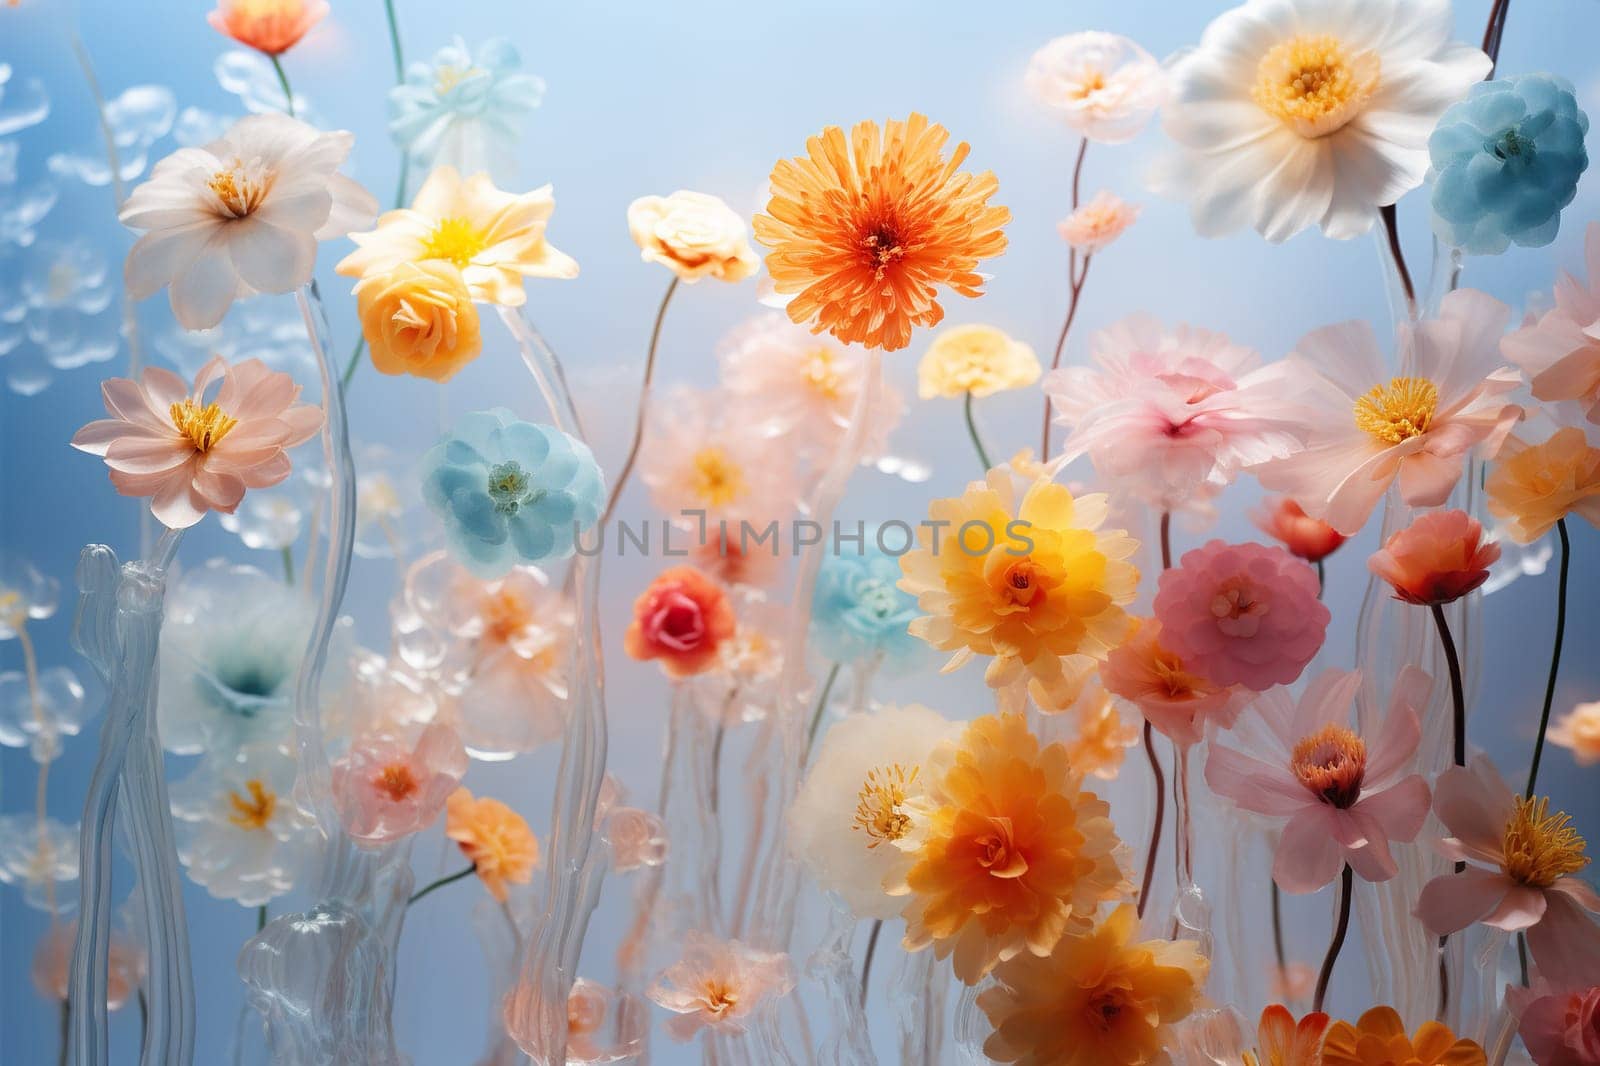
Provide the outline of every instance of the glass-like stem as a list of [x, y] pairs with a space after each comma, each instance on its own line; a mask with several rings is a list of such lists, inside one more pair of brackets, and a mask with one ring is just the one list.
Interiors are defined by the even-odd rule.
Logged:
[[1419, 310], [1413, 281], [1403, 253], [1399, 238], [1396, 207], [1392, 204], [1380, 208], [1380, 217], [1385, 231], [1388, 252], [1394, 267], [1397, 279], [1404, 296], [1408, 318], [1413, 321], [1417, 318]]
[[809, 720], [805, 751], [805, 755], [807, 762], [814, 747], [821, 723], [825, 715], [831, 693], [841, 670], [841, 664], [836, 662], [831, 665]]
[[864, 953], [861, 974], [859, 998], [860, 1005], [864, 1008], [867, 1001], [870, 975], [877, 947], [884, 923], [882, 918], [873, 921]]
[[659, 342], [667, 309], [681, 279], [675, 274], [659, 304], [650, 336], [633, 431], [629, 448], [618, 475], [614, 481], [599, 523], [601, 527], [610, 519], [630, 477], [643, 439], [656, 364]]
[[412, 906], [428, 895], [436, 890], [466, 878], [474, 874], [476, 870], [476, 866], [474, 862], [458, 872], [445, 876], [434, 881], [412, 894], [407, 901], [407, 907]]
[[1190, 814], [1189, 763], [1190, 746], [1174, 743], [1174, 772], [1173, 791], [1175, 826], [1175, 868], [1178, 890], [1181, 894], [1194, 884], [1192, 854], [1192, 826]]
[[1319, 973], [1313, 997], [1313, 1011], [1319, 1012], [1323, 1010], [1328, 987], [1335, 964], [1345, 942], [1350, 920], [1353, 892], [1353, 870], [1349, 864], [1345, 864], [1341, 874], [1339, 909], [1334, 934]]
[[1565, 518], [1556, 523], [1560, 544], [1556, 624], [1550, 664], [1539, 726], [1524, 793], [1524, 798], [1531, 799], [1534, 794], [1551, 714], [1563, 648], [1567, 609], [1568, 585], [1570, 558], [1570, 540]]

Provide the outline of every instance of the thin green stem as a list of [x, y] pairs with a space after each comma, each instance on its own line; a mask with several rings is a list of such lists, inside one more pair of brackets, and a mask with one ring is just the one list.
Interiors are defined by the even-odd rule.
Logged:
[[967, 429], [972, 442], [986, 474], [993, 465], [983, 443], [974, 418], [974, 395], [969, 391], [964, 395], [964, 412]]
[[1335, 963], [1345, 942], [1350, 920], [1353, 891], [1353, 870], [1349, 864], [1344, 864], [1341, 876], [1339, 911], [1334, 934], [1317, 979], [1313, 1000], [1313, 1011], [1321, 1013]]
[[265, 927], [268, 920], [268, 906], [264, 904], [257, 908], [256, 917], [256, 930], [259, 934]]
[[291, 545], [284, 545], [280, 550], [285, 583], [291, 586], [295, 584], [295, 568]]
[[349, 386], [366, 347], [366, 340], [363, 334], [355, 346], [341, 378], [341, 388], [348, 391]]
[[1570, 541], [1565, 519], [1556, 522], [1561, 548], [1561, 557], [1559, 566], [1556, 629], [1539, 727], [1524, 794], [1528, 800], [1533, 797], [1550, 719], [1562, 653], [1567, 609], [1567, 600], [1570, 559]]
[[269, 55], [270, 60], [285, 96], [286, 113], [291, 117], [296, 116], [292, 90], [284, 68], [278, 55]]
[[808, 731], [806, 750], [808, 756], [814, 745], [819, 728], [826, 709], [829, 697], [841, 670], [841, 663], [833, 663], [830, 669], [812, 714]]
[[633, 433], [628, 453], [615, 481], [597, 526], [603, 526], [610, 518], [623, 492], [637, 458], [644, 433], [651, 386], [654, 375], [660, 338], [667, 308], [680, 283], [680, 278], [675, 274], [660, 302], [654, 321], [649, 343]]
[[859, 1003], [864, 1008], [867, 1003], [869, 978], [876, 950], [884, 923], [882, 919], [876, 919], [873, 923], [865, 950], [862, 967], [859, 996]]
[[474, 874], [476, 868], [475, 864], [469, 864], [466, 868], [454, 874], [448, 875], [433, 882], [416, 892], [407, 899], [407, 907], [415, 904], [432, 892], [436, 890]]
[[395, 70], [396, 83], [402, 83], [405, 79], [405, 65], [395, 9], [393, 0], [384, 0], [386, 16]]
[[1324, 596], [1326, 584], [1325, 563], [1324, 559], [1318, 559], [1315, 564], [1315, 568], [1317, 573], [1319, 586], [1318, 593], [1318, 599], [1321, 600]]

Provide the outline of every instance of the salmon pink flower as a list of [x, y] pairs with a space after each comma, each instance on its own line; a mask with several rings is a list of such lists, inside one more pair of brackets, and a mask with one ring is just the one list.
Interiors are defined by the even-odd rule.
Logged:
[[1308, 516], [1297, 502], [1287, 497], [1274, 497], [1251, 512], [1250, 518], [1260, 530], [1279, 542], [1292, 554], [1311, 563], [1318, 563], [1339, 548], [1347, 538], [1325, 522]]
[[1462, 510], [1425, 513], [1390, 537], [1384, 547], [1369, 557], [1369, 569], [1391, 585], [1396, 599], [1426, 607], [1451, 603], [1482, 585], [1489, 578], [1491, 565], [1500, 558], [1499, 545], [1484, 541], [1482, 526]]
[[719, 1032], [746, 1033], [754, 1014], [770, 1000], [786, 995], [795, 985], [787, 955], [759, 951], [737, 940], [721, 941], [699, 931], [691, 931], [684, 940], [682, 957], [660, 974], [647, 994], [658, 1005], [678, 1015], [667, 1024], [668, 1033], [681, 1042], [691, 1040], [702, 1027]]
[[1518, 1021], [1518, 1032], [1536, 1066], [1600, 1066], [1600, 971], [1592, 960], [1582, 976], [1553, 985], [1544, 975], [1530, 988], [1507, 988], [1506, 1003]]
[[360, 846], [377, 848], [428, 827], [439, 815], [467, 769], [468, 757], [455, 730], [439, 722], [425, 727], [414, 747], [387, 733], [359, 737], [350, 750], [332, 765], [332, 793], [346, 831]]
[[[76, 920], [53, 922], [36, 945], [30, 972], [32, 983], [41, 996], [64, 1003], [69, 997], [69, 978], [78, 925]], [[120, 930], [113, 927], [109, 938], [106, 1006], [109, 1011], [120, 1010], [140, 987], [146, 975], [147, 960], [140, 945]]]
[[1600, 762], [1600, 701], [1577, 704], [1570, 712], [1553, 724], [1548, 734], [1550, 742], [1570, 750], [1579, 766], [1588, 766]]
[[276, 57], [295, 45], [309, 30], [326, 17], [330, 9], [326, 0], [218, 0], [217, 8], [207, 13], [207, 21], [217, 31], [267, 55]]
[[1347, 863], [1365, 880], [1379, 882], [1395, 877], [1397, 866], [1389, 845], [1414, 841], [1429, 811], [1429, 789], [1421, 775], [1405, 772], [1421, 740], [1418, 711], [1425, 707], [1431, 684], [1428, 674], [1408, 665], [1398, 677], [1388, 711], [1372, 747], [1346, 724], [1361, 683], [1360, 673], [1327, 669], [1311, 682], [1297, 704], [1282, 688], [1261, 695], [1254, 706], [1267, 728], [1258, 752], [1248, 755], [1214, 740], [1210, 747], [1204, 775], [1212, 790], [1245, 810], [1284, 822], [1273, 866], [1273, 879], [1286, 893], [1311, 893], [1333, 881]]
[[1193, 745], [1204, 739], [1208, 726], [1229, 729], [1251, 696], [1247, 690], [1235, 685], [1219, 685], [1186, 668], [1182, 660], [1161, 644], [1161, 622], [1154, 618], [1140, 621], [1134, 634], [1108, 656], [1099, 671], [1106, 690], [1135, 704], [1148, 723], [1181, 746]]
[[1058, 224], [1057, 229], [1060, 236], [1071, 248], [1085, 255], [1094, 255], [1112, 243], [1137, 220], [1141, 208], [1124, 201], [1111, 192], [1102, 190], [1088, 202], [1075, 210]]
[[1572, 401], [1583, 409], [1589, 423], [1600, 424], [1600, 223], [1591, 223], [1586, 232], [1585, 253], [1588, 282], [1565, 273], [1556, 283], [1553, 294], [1555, 306], [1530, 323], [1506, 336], [1501, 344], [1505, 356], [1529, 376], [1533, 398], [1549, 403]]
[[718, 663], [720, 645], [735, 635], [736, 618], [725, 592], [708, 577], [691, 567], [675, 567], [662, 572], [634, 603], [634, 618], [625, 635], [625, 650], [630, 657], [640, 661], [659, 660], [669, 676], [678, 680], [704, 672]]
[[[189, 528], [211, 510], [232, 514], [247, 491], [280, 484], [292, 472], [286, 450], [308, 440], [323, 425], [321, 409], [296, 402], [301, 390], [287, 374], [273, 371], [257, 358], [230, 365], [218, 355], [204, 365], [190, 391], [175, 373], [158, 367], [145, 368], [139, 381], [115, 377], [102, 383], [102, 399], [111, 418], [88, 423], [71, 440], [77, 449], [104, 457], [114, 486], [122, 496], [151, 497], [151, 513], [169, 529]], [[206, 394], [220, 381], [220, 387], [209, 400]]]

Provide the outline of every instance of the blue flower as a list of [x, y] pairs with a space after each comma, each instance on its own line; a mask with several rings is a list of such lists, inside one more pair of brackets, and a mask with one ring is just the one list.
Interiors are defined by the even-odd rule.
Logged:
[[865, 553], [829, 555], [822, 564], [812, 604], [811, 639], [818, 652], [834, 663], [855, 663], [881, 654], [886, 665], [900, 670], [919, 659], [927, 645], [907, 632], [910, 621], [920, 615], [915, 598], [896, 587], [902, 572], [896, 560], [875, 547], [875, 535], [869, 531]]
[[553, 428], [516, 420], [507, 410], [499, 409], [465, 415], [454, 432], [443, 437], [422, 459], [422, 493], [424, 501], [443, 520], [447, 545], [459, 564], [486, 580], [504, 576], [516, 564], [572, 555], [577, 534], [597, 522], [603, 505], [604, 489], [602, 473], [587, 446]]
[[1588, 162], [1583, 140], [1589, 125], [1569, 82], [1552, 74], [1535, 73], [1474, 85], [1466, 98], [1445, 112], [1430, 139], [1433, 227], [1440, 240], [1471, 254], [1499, 254], [1512, 242], [1525, 247], [1547, 246], [1557, 235], [1561, 210], [1574, 199], [1577, 182]]
[[431, 62], [410, 64], [404, 84], [389, 90], [390, 131], [398, 147], [420, 166], [452, 165], [466, 177], [484, 170], [503, 186], [515, 178], [515, 149], [520, 135], [515, 123], [539, 105], [546, 85], [538, 76], [520, 73], [521, 59], [511, 42], [496, 37], [482, 43], [474, 55], [460, 38], [437, 52]]

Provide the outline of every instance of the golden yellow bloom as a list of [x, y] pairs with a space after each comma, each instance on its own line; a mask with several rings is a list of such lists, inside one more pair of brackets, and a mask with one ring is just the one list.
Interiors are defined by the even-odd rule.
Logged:
[[997, 968], [998, 985], [982, 993], [977, 1001], [994, 1030], [982, 1049], [991, 1060], [1025, 1066], [1139, 1066], [1170, 1061], [1165, 1050], [1171, 1043], [1171, 1026], [1189, 1016], [1197, 1006], [1209, 966], [1195, 942], [1158, 940], [1132, 942], [1139, 926], [1134, 907], [1125, 903], [1092, 930], [1064, 937], [1047, 957], [1020, 955]]
[[1578, 765], [1587, 766], [1600, 761], [1600, 701], [1576, 705], [1566, 716], [1557, 721], [1550, 730], [1548, 735], [1550, 742], [1571, 750]]
[[373, 366], [380, 372], [389, 375], [410, 374], [442, 383], [481, 353], [482, 345], [478, 314], [459, 268], [445, 260], [426, 260], [416, 263], [404, 263], [387, 273], [364, 277], [354, 288], [362, 331], [371, 350]]
[[1593, 524], [1600, 525], [1600, 450], [1590, 446], [1582, 430], [1570, 427], [1559, 430], [1543, 443], [1531, 446], [1513, 436], [1507, 439], [1486, 481], [1489, 513], [1507, 522], [1512, 539], [1527, 545], [1547, 533], [1558, 521], [1574, 510]]
[[1122, 530], [1099, 531], [1108, 511], [1105, 495], [1076, 498], [1062, 485], [1040, 481], [1028, 488], [1019, 505], [1010, 476], [997, 469], [983, 482], [973, 482], [962, 497], [937, 500], [930, 506], [930, 521], [919, 528], [919, 547], [901, 557], [901, 588], [917, 596], [920, 608], [929, 614], [910, 623], [910, 632], [941, 650], [956, 652], [944, 670], [957, 669], [976, 654], [993, 656], [985, 678], [996, 689], [1027, 683], [1029, 693], [1047, 711], [1067, 708], [1076, 698], [1087, 676], [1127, 634], [1131, 625], [1123, 607], [1134, 599], [1140, 572], [1128, 561], [1139, 545]]
[[923, 775], [927, 792], [909, 802], [912, 832], [894, 840], [896, 846], [915, 855], [915, 864], [891, 894], [907, 895], [905, 947], [915, 951], [931, 945], [938, 958], [952, 957], [954, 973], [967, 984], [975, 984], [998, 963], [1024, 952], [1046, 956], [1068, 930], [1087, 928], [1102, 901], [1124, 897], [1133, 889], [1115, 861], [1119, 843], [1105, 802], [1082, 788], [1082, 776], [1071, 764], [1063, 744], [1041, 748], [1021, 714], [990, 715], [970, 723], [958, 739], [936, 748]]
[[476, 798], [465, 788], [459, 788], [447, 799], [447, 837], [457, 842], [485, 887], [498, 902], [507, 900], [507, 883], [526, 884], [530, 882], [539, 857], [538, 842], [525, 820], [503, 802], [488, 797]]
[[918, 393], [923, 400], [934, 397], [959, 398], [967, 393], [979, 397], [1032, 385], [1041, 377], [1042, 369], [1033, 349], [1026, 344], [1015, 340], [997, 328], [984, 325], [966, 325], [940, 331], [918, 366]]
[[674, 271], [681, 280], [692, 283], [707, 275], [728, 282], [738, 282], [752, 275], [760, 263], [748, 240], [745, 221], [720, 198], [707, 194], [680, 190], [667, 197], [647, 196], [632, 201], [626, 215], [631, 236], [641, 249], [644, 260], [661, 263]]
[[958, 170], [970, 151], [966, 142], [958, 145], [948, 160], [942, 155], [949, 131], [914, 113], [906, 121], [857, 122], [849, 136], [833, 125], [807, 140], [807, 156], [777, 162], [770, 177], [772, 195], [765, 213], [754, 218], [755, 237], [772, 250], [765, 262], [778, 293], [795, 295], [786, 308], [792, 320], [848, 342], [892, 351], [908, 346], [913, 327], [937, 325], [944, 315], [936, 298], [940, 284], [969, 297], [981, 295], [983, 276], [976, 271], [980, 260], [1001, 254], [1007, 245], [1002, 228], [1010, 219], [1010, 210], [986, 203], [999, 187], [993, 172], [974, 175]]
[[1482, 1047], [1470, 1040], [1457, 1038], [1448, 1027], [1433, 1021], [1426, 1022], [1409, 1038], [1398, 1014], [1392, 1007], [1380, 1006], [1367, 1011], [1355, 1025], [1343, 1021], [1335, 1022], [1329, 1029], [1325, 1038], [1322, 1055], [1323, 1066], [1459, 1066], [1485, 1066], [1486, 1057]]

